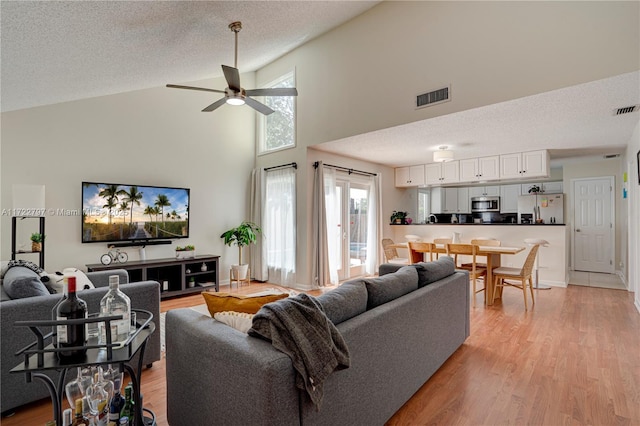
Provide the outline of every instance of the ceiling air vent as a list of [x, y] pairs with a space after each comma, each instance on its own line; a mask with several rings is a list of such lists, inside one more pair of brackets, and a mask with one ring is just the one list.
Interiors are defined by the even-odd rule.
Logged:
[[448, 86], [443, 88], [419, 95], [416, 98], [416, 108], [420, 108], [440, 103], [445, 102], [450, 100], [450, 86]]
[[634, 106], [630, 106], [619, 108], [615, 111], [615, 115], [620, 115], [634, 112], [640, 110], [640, 105], [632, 105]]

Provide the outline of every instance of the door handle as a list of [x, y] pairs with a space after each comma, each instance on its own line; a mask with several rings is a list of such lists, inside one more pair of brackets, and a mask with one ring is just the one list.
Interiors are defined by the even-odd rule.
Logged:
[[580, 229], [576, 229], [576, 232], [580, 232]]

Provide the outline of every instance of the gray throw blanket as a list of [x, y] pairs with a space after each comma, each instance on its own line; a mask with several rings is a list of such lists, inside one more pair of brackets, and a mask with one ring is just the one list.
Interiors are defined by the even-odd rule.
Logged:
[[306, 390], [316, 409], [320, 408], [323, 395], [323, 384], [326, 378], [336, 369], [344, 369], [349, 367], [350, 361], [348, 348], [342, 336], [332, 322], [327, 318], [321, 305], [312, 296], [302, 293], [297, 296], [279, 300], [265, 305], [255, 314], [249, 334], [254, 337], [260, 337], [270, 341], [276, 349], [288, 355], [291, 359], [296, 372], [296, 385], [299, 389]]

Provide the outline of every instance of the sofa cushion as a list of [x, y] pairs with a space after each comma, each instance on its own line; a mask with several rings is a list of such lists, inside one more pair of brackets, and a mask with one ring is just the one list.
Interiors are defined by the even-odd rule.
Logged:
[[362, 279], [358, 279], [345, 282], [337, 288], [322, 294], [316, 298], [323, 308], [327, 316], [334, 324], [338, 324], [362, 313], [367, 310], [367, 303], [368, 295], [365, 283]]
[[227, 325], [241, 332], [246, 334], [251, 327], [254, 314], [250, 314], [238, 312], [230, 311], [223, 312], [218, 312], [213, 315], [214, 319]]
[[202, 294], [205, 300], [208, 309], [212, 317], [218, 312], [231, 311], [251, 314], [255, 314], [264, 304], [288, 297], [286, 293], [275, 295], [271, 295], [255, 297], [234, 295], [227, 293], [217, 293], [203, 292]]
[[421, 288], [429, 284], [451, 275], [455, 272], [455, 264], [453, 258], [448, 256], [441, 256], [436, 261], [428, 262], [423, 262], [413, 265], [417, 270], [419, 279], [418, 283], [418, 287]]
[[367, 305], [367, 309], [371, 309], [375, 307], [388, 302], [415, 290], [418, 288], [418, 274], [416, 268], [412, 266], [404, 266], [394, 273], [375, 278], [366, 278], [364, 280], [368, 294]]
[[9, 297], [13, 299], [49, 295], [50, 293], [45, 286], [36, 272], [26, 267], [19, 266], [15, 266], [8, 269], [5, 274], [3, 280], [3, 287]]

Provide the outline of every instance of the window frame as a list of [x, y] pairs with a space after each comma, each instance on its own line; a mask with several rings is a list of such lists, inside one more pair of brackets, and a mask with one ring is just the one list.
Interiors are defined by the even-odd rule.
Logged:
[[[297, 97], [294, 96], [292, 100], [293, 116], [292, 124], [293, 130], [293, 140], [292, 144], [276, 148], [270, 149], [266, 148], [267, 115], [262, 114], [258, 114], [257, 121], [257, 136], [256, 140], [257, 146], [256, 148], [257, 156], [260, 156], [294, 148], [297, 146]], [[295, 68], [288, 71], [266, 84], [259, 86], [265, 88], [272, 88], [282, 82], [290, 78], [294, 81], [292, 87], [296, 87], [296, 72]], [[265, 97], [258, 97], [264, 104]]]

